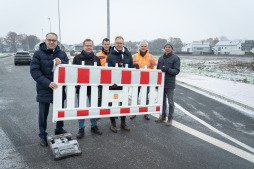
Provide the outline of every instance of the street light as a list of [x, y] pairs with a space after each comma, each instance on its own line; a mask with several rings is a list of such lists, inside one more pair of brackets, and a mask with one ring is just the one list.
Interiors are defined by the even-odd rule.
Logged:
[[50, 33], [51, 31], [51, 18], [47, 18], [49, 19], [50, 27]]

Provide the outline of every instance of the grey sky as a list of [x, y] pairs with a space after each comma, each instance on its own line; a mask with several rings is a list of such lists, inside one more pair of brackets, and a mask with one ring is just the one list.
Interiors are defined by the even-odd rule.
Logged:
[[[130, 40], [132, 41], [151, 40], [158, 38], [180, 37], [182, 41], [187, 43], [192, 41], [223, 36], [232, 40], [237, 39], [254, 39], [254, 24], [253, 20], [254, 12], [253, 8], [254, 4], [254, 0], [160, 0], [110, 0], [111, 14], [111, 41], [118, 35], [122, 35], [126, 41]], [[49, 18], [51, 18], [51, 31], [59, 34], [58, 23], [58, 10], [57, 6], [58, 0], [0, 0], [0, 37], [5, 37], [8, 32], [13, 31], [19, 34], [23, 33], [35, 35], [42, 39], [42, 28], [44, 37], [49, 31]], [[80, 43], [86, 38], [92, 38], [96, 44], [100, 43], [102, 39], [107, 36], [107, 0], [60, 0], [61, 32], [62, 42], [69, 44]]]

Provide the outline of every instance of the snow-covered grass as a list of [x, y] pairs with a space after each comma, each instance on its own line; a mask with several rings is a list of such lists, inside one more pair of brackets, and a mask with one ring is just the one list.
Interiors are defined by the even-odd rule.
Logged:
[[192, 56], [179, 56], [181, 60], [181, 72], [184, 73], [190, 73], [203, 76], [214, 77], [216, 78], [240, 82], [254, 84], [254, 56], [194, 56], [190, 55]]

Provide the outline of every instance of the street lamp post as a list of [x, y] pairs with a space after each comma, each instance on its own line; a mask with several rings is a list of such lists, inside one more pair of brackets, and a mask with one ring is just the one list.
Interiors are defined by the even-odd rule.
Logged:
[[60, 48], [61, 50], [61, 44], [62, 46], [61, 41], [61, 35], [60, 22], [60, 11], [59, 4], [59, 0], [58, 1], [58, 10], [59, 24], [59, 36]]
[[110, 4], [109, 0], [107, 0], [107, 38], [110, 39]]
[[51, 18], [47, 18], [49, 19], [50, 27], [50, 33], [51, 31]]

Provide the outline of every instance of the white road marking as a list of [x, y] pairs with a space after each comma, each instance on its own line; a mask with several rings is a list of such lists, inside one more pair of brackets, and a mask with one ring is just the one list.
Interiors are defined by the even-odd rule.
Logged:
[[[254, 156], [253, 154], [243, 150], [224, 142], [214, 138], [196, 130], [182, 124], [174, 120], [173, 122], [173, 126], [185, 132], [190, 134], [218, 147], [242, 158], [251, 162], [254, 163]], [[175, 106], [182, 111], [187, 115], [191, 117], [210, 129], [215, 132], [237, 144], [243, 147], [251, 152], [254, 152], [254, 149], [251, 147], [237, 140], [218, 130], [210, 125], [204, 121], [193, 115], [179, 105], [175, 103]], [[150, 114], [157, 118], [159, 117], [159, 114]]]
[[211, 130], [226, 138], [231, 141], [239, 145], [253, 153], [254, 153], [254, 149], [251, 147], [239, 141], [224, 133], [215, 128], [204, 121], [202, 120], [190, 113], [186, 110], [176, 103], [175, 102], [175, 106], [182, 111], [187, 115], [191, 117], [199, 122]]

